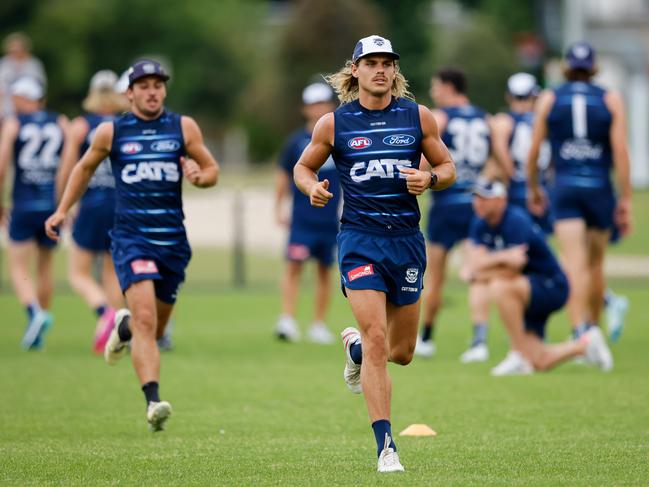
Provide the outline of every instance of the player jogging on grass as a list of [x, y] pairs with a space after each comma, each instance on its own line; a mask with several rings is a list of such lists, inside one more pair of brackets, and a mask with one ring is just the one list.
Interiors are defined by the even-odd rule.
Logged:
[[[314, 321], [308, 332], [308, 339], [314, 343], [327, 344], [333, 343], [334, 337], [324, 321], [331, 295], [330, 269], [334, 259], [338, 229], [338, 210], [340, 198], [339, 180], [333, 159], [329, 158], [321, 168], [319, 174], [321, 178], [330, 180], [330, 192], [335, 196], [325, 208], [315, 208], [311, 206], [308, 198], [302, 194], [292, 181], [293, 168], [306, 146], [310, 142], [313, 128], [322, 115], [333, 111], [336, 107], [334, 91], [322, 81], [308, 85], [303, 91], [302, 96], [303, 103], [302, 112], [306, 120], [306, 125], [291, 135], [282, 151], [276, 177], [276, 191], [275, 208], [277, 221], [281, 225], [289, 227], [289, 238], [286, 251], [286, 263], [282, 285], [282, 313], [278, 320], [275, 332], [277, 336], [288, 341], [299, 341], [300, 331], [295, 319], [295, 307], [304, 263], [311, 258], [317, 261]], [[282, 203], [290, 194], [292, 201], [292, 214], [289, 222], [284, 214]]]
[[[109, 232], [114, 222], [115, 194], [115, 183], [110, 164], [108, 157], [97, 168], [80, 202], [78, 213], [74, 222], [69, 253], [69, 280], [72, 287], [96, 313], [98, 320], [92, 349], [97, 353], [103, 353], [105, 344], [113, 328], [116, 309], [122, 307], [122, 297], [110, 253], [110, 239]], [[116, 74], [108, 69], [96, 73], [91, 79], [89, 93], [83, 103], [85, 114], [73, 120], [63, 148], [60, 170], [57, 175], [57, 194], [61, 195], [71, 171], [81, 155], [88, 150], [97, 127], [103, 122], [112, 121], [118, 113], [127, 108], [121, 95], [115, 92]], [[101, 261], [101, 283], [97, 282], [93, 276], [93, 265], [98, 256]]]
[[[352, 393], [363, 393], [376, 439], [379, 472], [403, 471], [392, 436], [390, 420], [391, 383], [387, 370], [387, 361], [403, 365], [411, 361], [416, 341], [422, 278], [426, 264], [424, 240], [419, 229], [420, 213], [416, 196], [430, 188], [444, 189], [455, 181], [455, 169], [449, 153], [440, 137], [435, 120], [428, 109], [411, 101], [406, 80], [400, 72], [396, 61], [399, 57], [388, 39], [375, 35], [361, 39], [356, 45], [352, 57], [340, 71], [328, 77], [343, 104], [334, 113], [323, 116], [316, 125], [311, 142], [304, 151], [294, 169], [295, 182], [302, 192], [309, 196], [312, 206], [323, 207], [333, 198], [327, 180], [318, 181], [317, 171], [332, 154], [339, 173], [344, 194], [344, 205], [341, 230], [338, 236], [339, 262], [342, 285], [360, 330], [350, 327], [342, 332], [346, 361], [344, 378]], [[420, 162], [422, 153], [433, 166], [434, 171], [425, 163]]]
[[[555, 185], [550, 198], [555, 221], [554, 230], [558, 238], [562, 263], [570, 282], [570, 297], [568, 303], [568, 313], [573, 326], [573, 333], [577, 338], [592, 326], [598, 326], [605, 288], [604, 265], [605, 251], [615, 222], [624, 236], [631, 230], [631, 190], [626, 121], [622, 98], [618, 93], [606, 90], [592, 83], [592, 77], [596, 74], [595, 53], [590, 44], [579, 42], [570, 47], [566, 56], [565, 76], [568, 81], [555, 89], [541, 93], [536, 106], [536, 115], [528, 163], [528, 199], [531, 212], [537, 212], [547, 204], [544, 194], [538, 182], [538, 160], [541, 143], [546, 137], [550, 140], [555, 168]], [[618, 180], [618, 202], [609, 173], [614, 167]]]
[[163, 334], [177, 297], [191, 253], [184, 226], [181, 193], [182, 174], [196, 187], [213, 187], [218, 180], [219, 166], [203, 143], [202, 133], [194, 120], [165, 110], [163, 103], [166, 96], [166, 81], [170, 78], [157, 62], [142, 59], [129, 68], [129, 85], [127, 96], [131, 104], [131, 111], [113, 121], [100, 124], [88, 150], [73, 170], [58, 208], [45, 224], [49, 236], [56, 238], [57, 232], [71, 206], [81, 197], [96, 169], [106, 157], [110, 158], [116, 185], [115, 225], [111, 233], [111, 251], [116, 271], [128, 308], [117, 311], [115, 325], [105, 348], [105, 358], [108, 364], [115, 364], [125, 353], [130, 342], [133, 366], [139, 379], [147, 404], [147, 420], [153, 432], [161, 430], [171, 413], [170, 403], [159, 399], [160, 354], [155, 340]]
[[[56, 243], [45, 235], [43, 224], [55, 207], [55, 175], [59, 165], [64, 136], [69, 122], [65, 116], [45, 110], [44, 103], [45, 92], [39, 82], [31, 78], [20, 78], [10, 86], [10, 91], [16, 114], [7, 118], [3, 123], [0, 135], [0, 218], [2, 214], [2, 190], [5, 174], [10, 161], [14, 160], [14, 176], [12, 198], [13, 204], [8, 231], [9, 237], [8, 254], [11, 279], [18, 299], [27, 311], [28, 324], [21, 342], [24, 349], [39, 349], [44, 345], [44, 333], [52, 326], [53, 319], [49, 311], [53, 290], [53, 249]], [[36, 282], [31, 278], [30, 269], [35, 260], [36, 266]]]

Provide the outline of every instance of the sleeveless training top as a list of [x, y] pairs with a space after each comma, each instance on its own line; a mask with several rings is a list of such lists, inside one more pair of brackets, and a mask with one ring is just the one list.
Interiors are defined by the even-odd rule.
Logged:
[[[89, 183], [88, 188], [80, 200], [81, 207], [92, 207], [100, 205], [109, 204], [114, 205], [115, 193], [115, 181], [112, 172], [109, 158], [106, 158], [97, 168]], [[90, 145], [96, 129], [102, 122], [112, 121], [115, 117], [111, 115], [88, 114], [82, 115], [88, 124], [89, 129], [87, 135], [80, 148], [80, 154], [81, 156], [86, 152]]]

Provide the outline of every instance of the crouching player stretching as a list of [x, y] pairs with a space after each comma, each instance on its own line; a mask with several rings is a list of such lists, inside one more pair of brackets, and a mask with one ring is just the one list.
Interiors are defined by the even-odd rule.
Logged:
[[550, 315], [563, 307], [568, 298], [569, 290], [568, 281], [548, 245], [540, 228], [534, 224], [525, 210], [507, 204], [507, 192], [504, 184], [498, 181], [479, 180], [474, 190], [474, 208], [477, 216], [470, 229], [469, 272], [467, 276], [477, 291], [488, 296], [489, 300], [496, 303], [502, 320], [510, 339], [510, 350], [505, 359], [492, 370], [492, 375], [500, 376], [504, 375], [531, 374], [534, 370], [545, 371], [572, 357], [584, 355], [587, 361], [607, 371], [613, 368], [613, 359], [599, 328], [593, 327], [579, 339], [552, 345], [544, 343], [546, 321]]
[[173, 308], [191, 253], [184, 226], [181, 194], [182, 174], [196, 187], [215, 186], [220, 167], [204, 145], [201, 132], [194, 120], [165, 110], [163, 104], [166, 94], [166, 81], [170, 78], [158, 63], [145, 60], [136, 63], [129, 70], [129, 86], [126, 93], [131, 103], [131, 111], [113, 121], [100, 124], [89, 148], [72, 172], [58, 208], [45, 224], [47, 235], [54, 239], [70, 208], [83, 194], [95, 170], [105, 158], [110, 157], [116, 186], [115, 226], [111, 232], [111, 251], [117, 275], [128, 306], [116, 313], [115, 326], [105, 346], [104, 355], [108, 364], [115, 364], [125, 353], [130, 341], [132, 361], [147, 402], [147, 419], [153, 432], [161, 430], [171, 413], [171, 405], [159, 398], [160, 357], [156, 339], [162, 336]]

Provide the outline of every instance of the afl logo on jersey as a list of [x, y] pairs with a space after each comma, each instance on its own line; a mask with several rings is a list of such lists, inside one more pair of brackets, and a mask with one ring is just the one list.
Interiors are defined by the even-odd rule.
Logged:
[[121, 152], [127, 154], [136, 154], [142, 151], [143, 147], [140, 143], [136, 142], [129, 142], [122, 144], [122, 145], [120, 149]]
[[403, 134], [396, 134], [387, 136], [383, 139], [383, 143], [387, 145], [394, 146], [405, 146], [412, 145], [415, 141], [415, 137], [411, 135]]
[[371, 146], [372, 144], [372, 140], [366, 137], [356, 137], [350, 140], [349, 139], [348, 145], [351, 149], [358, 150], [364, 149]]
[[174, 152], [180, 148], [180, 143], [176, 140], [170, 139], [172, 140], [163, 140], [157, 141], [151, 144], [151, 149], [156, 152]]

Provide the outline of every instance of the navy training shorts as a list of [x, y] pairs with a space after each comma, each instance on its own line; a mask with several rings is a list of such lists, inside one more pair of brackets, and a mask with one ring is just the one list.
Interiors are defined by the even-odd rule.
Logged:
[[534, 333], [542, 339], [545, 337], [545, 326], [550, 315], [564, 306], [568, 299], [569, 293], [569, 285], [566, 276], [562, 273], [552, 276], [537, 274], [529, 274], [527, 277], [530, 283], [530, 298], [524, 314], [525, 328], [526, 330]]
[[115, 213], [113, 200], [105, 203], [107, 204], [88, 206], [81, 206], [73, 227], [72, 237], [77, 245], [82, 248], [91, 252], [106, 252], [110, 251], [111, 243], [109, 232], [113, 226]]
[[470, 227], [474, 214], [472, 204], [445, 205], [433, 205], [428, 215], [427, 230], [427, 239], [429, 243], [439, 245], [449, 250], [459, 242], [468, 238]]
[[47, 248], [54, 248], [57, 243], [46, 235], [45, 230], [45, 222], [54, 210], [38, 211], [26, 211], [13, 209], [11, 214], [8, 232], [10, 240], [19, 243], [34, 240], [39, 246]]
[[336, 243], [337, 231], [316, 231], [303, 229], [296, 227], [291, 227], [290, 233], [286, 250], [286, 259], [290, 261], [299, 262], [303, 262], [311, 258], [313, 258], [327, 267], [333, 265]]
[[585, 221], [587, 228], [594, 228], [604, 230], [613, 229], [614, 213], [616, 203], [613, 191], [610, 187], [602, 188], [595, 188], [565, 187], [557, 186], [554, 190], [551, 195], [552, 210], [555, 220], [579, 218]]

